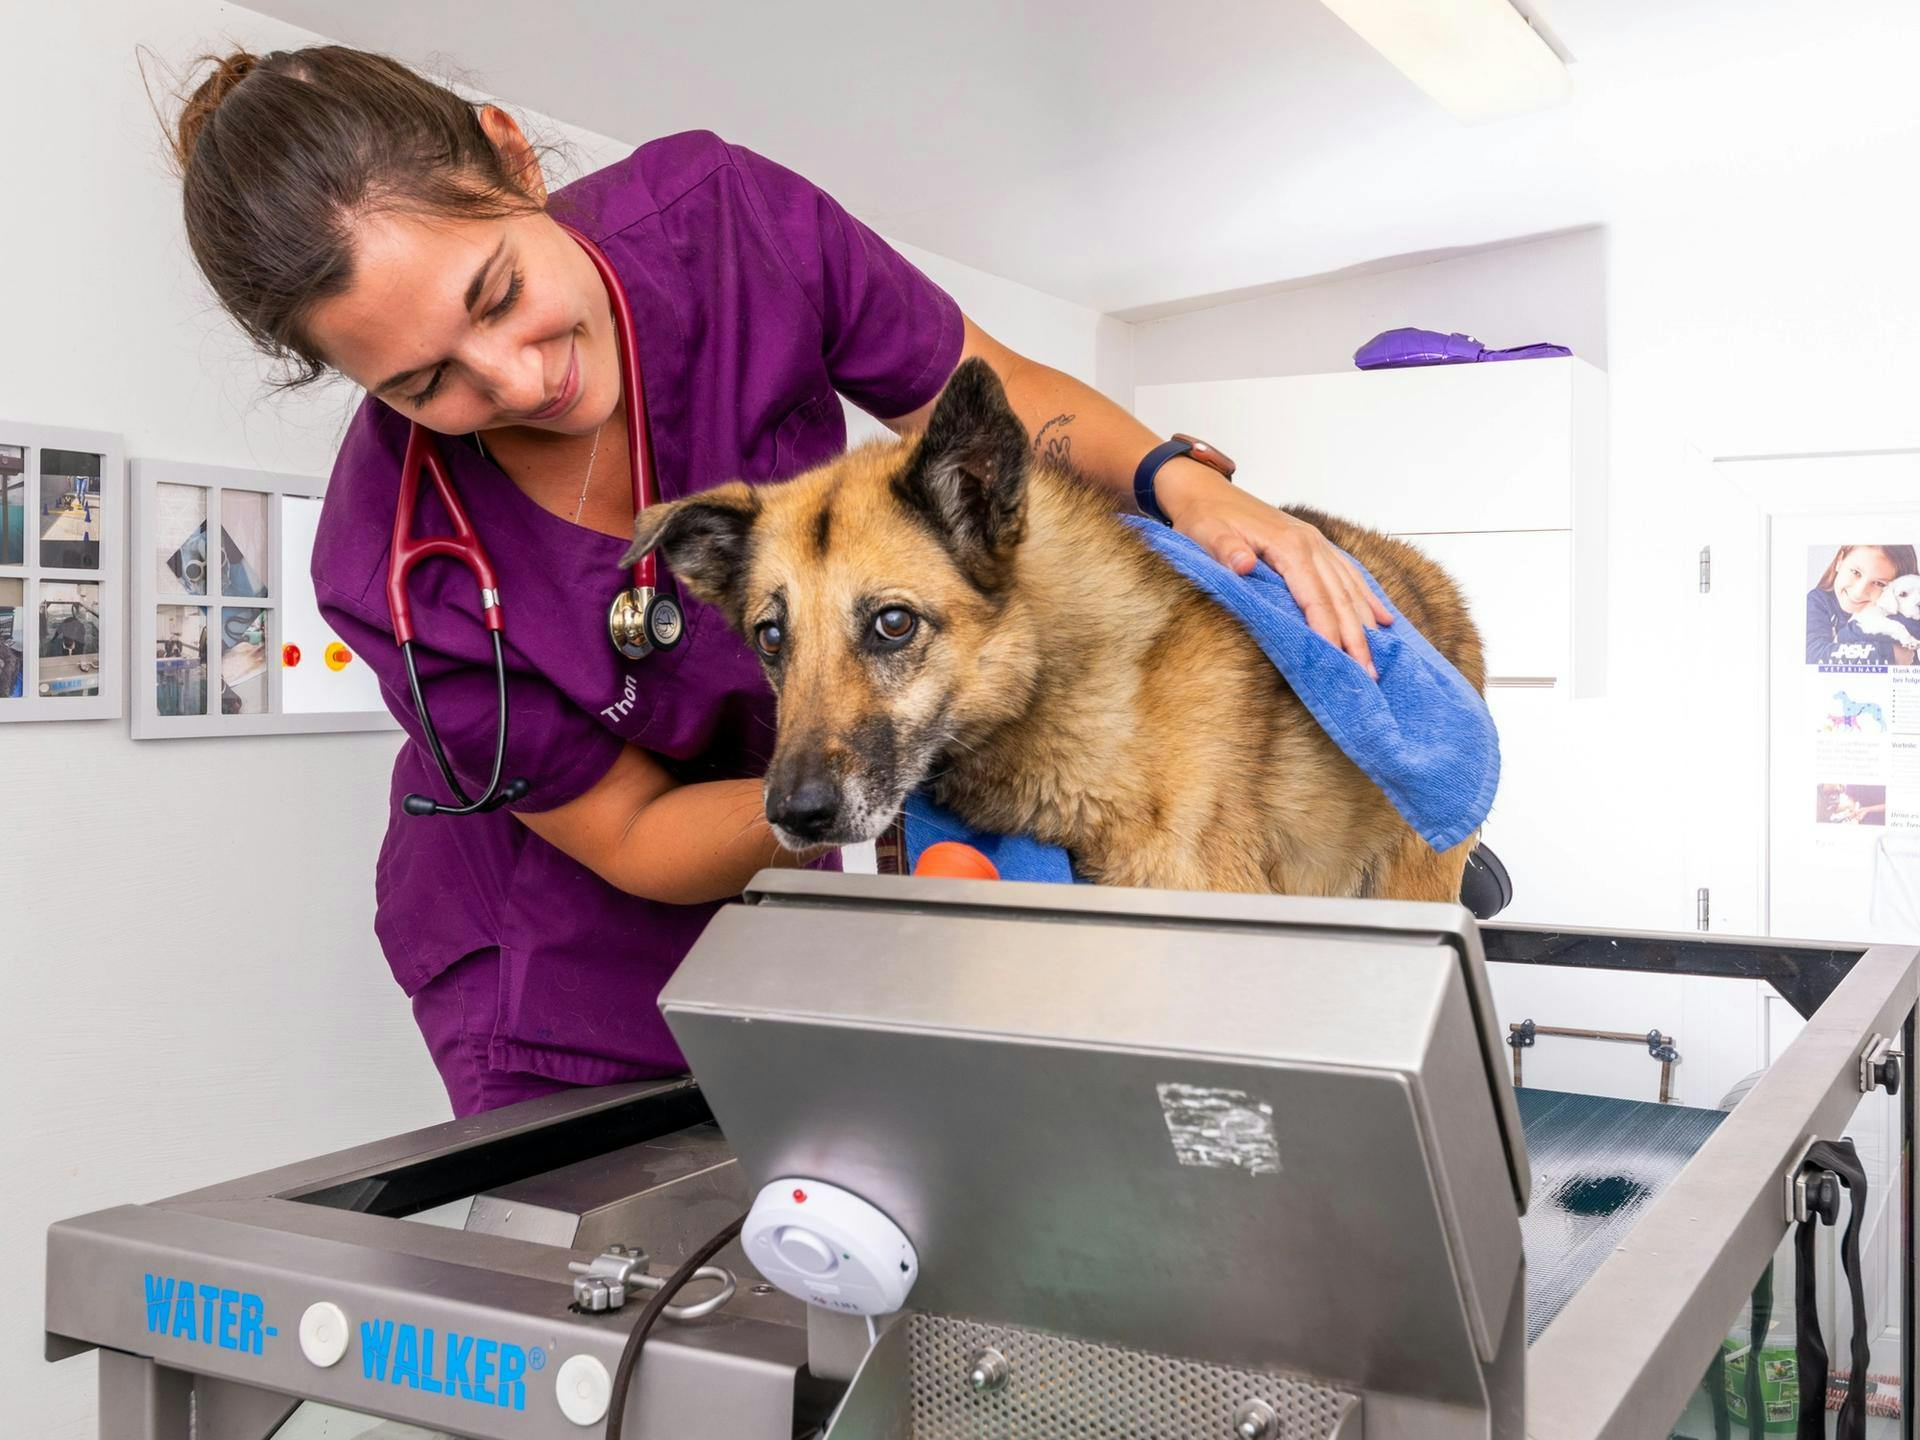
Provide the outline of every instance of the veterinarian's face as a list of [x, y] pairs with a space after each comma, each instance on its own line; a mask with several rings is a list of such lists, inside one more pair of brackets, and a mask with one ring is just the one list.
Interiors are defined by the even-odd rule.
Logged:
[[1895, 568], [1883, 551], [1871, 546], [1854, 546], [1840, 560], [1835, 574], [1833, 592], [1846, 613], [1856, 614], [1875, 603], [1886, 586], [1896, 578]]
[[998, 589], [1022, 526], [1027, 439], [990, 376], [964, 368], [943, 397], [919, 446], [871, 445], [785, 484], [751, 490], [739, 483], [648, 511], [637, 525], [634, 555], [657, 544], [675, 576], [699, 597], [721, 608], [757, 654], [778, 696], [779, 729], [765, 784], [766, 814], [788, 847], [858, 843], [876, 838], [967, 726], [1011, 717], [1018, 687], [1007, 680], [1019, 647], [996, 626], [1003, 604]]
[[330, 364], [408, 417], [437, 432], [454, 436], [513, 425], [571, 434], [591, 433], [609, 417], [622, 394], [608, 298], [588, 257], [550, 218], [537, 211], [477, 222], [390, 212], [367, 216], [354, 228], [352, 278], [345, 291], [318, 304], [308, 319], [309, 333]]

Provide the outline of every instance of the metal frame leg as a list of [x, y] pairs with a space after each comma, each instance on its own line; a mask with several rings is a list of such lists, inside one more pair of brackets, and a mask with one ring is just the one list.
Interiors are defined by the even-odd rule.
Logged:
[[276, 1434], [301, 1402], [296, 1398], [231, 1381], [200, 1375], [194, 1382], [195, 1408], [195, 1440], [264, 1440]]
[[192, 1376], [185, 1372], [163, 1368], [148, 1359], [102, 1348], [99, 1352], [97, 1389], [99, 1440], [191, 1440], [191, 1418]]

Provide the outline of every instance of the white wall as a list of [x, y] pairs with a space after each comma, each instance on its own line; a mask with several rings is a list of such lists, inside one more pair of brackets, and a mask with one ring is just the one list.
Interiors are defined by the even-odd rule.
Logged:
[[[16, 1298], [0, 1319], [1, 1432], [43, 1440], [92, 1440], [93, 1359], [48, 1366], [39, 1359], [44, 1226], [61, 1217], [180, 1191], [446, 1118], [446, 1099], [372, 936], [372, 866], [384, 823], [393, 734], [133, 743], [123, 721], [0, 726], [0, 1013], [13, 1018], [0, 1058], [0, 1291]], [[24, 124], [34, 180], [0, 222], [0, 274], [7, 278], [0, 332], [0, 417], [123, 431], [130, 454], [323, 475], [355, 397], [343, 389], [264, 399], [257, 369], [194, 276], [178, 223], [178, 197], [135, 66], [137, 44], [172, 62], [237, 41], [256, 49], [297, 46], [319, 38], [209, 0], [112, 0], [80, 7], [9, 6], [0, 20], [0, 52], [9, 55], [8, 114]], [[914, 255], [991, 331], [1092, 379], [1099, 316], [918, 252]], [[602, 163], [625, 147], [563, 127], [579, 164]]]
[[[1470, 330], [1494, 345], [1555, 338], [1605, 355], [1611, 394], [1610, 684], [1605, 699], [1564, 704], [1555, 750], [1527, 782], [1565, 817], [1553, 862], [1589, 872], [1588, 898], [1558, 919], [1596, 926], [1692, 929], [1695, 884], [1684, 843], [1689, 808], [1716, 802], [1691, 784], [1691, 760], [1733, 728], [1762, 723], [1694, 693], [1689, 658], [1712, 638], [1688, 633], [1699, 531], [1690, 516], [1688, 445], [1712, 456], [1920, 446], [1920, 269], [1912, 244], [1920, 209], [1910, 177], [1920, 146], [1920, 120], [1909, 104], [1901, 111], [1859, 72], [1879, 57], [1812, 43], [1793, 53], [1729, 61], [1711, 73], [1661, 77], [1588, 105], [1577, 117], [1583, 159], [1607, 180], [1592, 202], [1599, 231], [1371, 274], [1144, 321], [1136, 326], [1135, 377], [1141, 383], [1345, 368], [1358, 342], [1397, 323]], [[1754, 931], [1758, 914], [1720, 912], [1714, 929]], [[1790, 84], [1791, 105], [1772, 102]]]
[[1458, 254], [1390, 262], [1342, 274], [1286, 284], [1260, 293], [1209, 298], [1205, 303], [1127, 313], [1134, 330], [1134, 383], [1141, 384], [1335, 372], [1349, 369], [1357, 346], [1381, 331], [1406, 326], [1471, 334], [1493, 348], [1544, 341], [1563, 344], [1599, 368], [1607, 369], [1605, 236], [1596, 228]]

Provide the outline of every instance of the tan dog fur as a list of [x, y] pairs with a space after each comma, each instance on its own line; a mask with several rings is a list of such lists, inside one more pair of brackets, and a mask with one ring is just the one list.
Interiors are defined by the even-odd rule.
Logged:
[[[1241, 625], [1176, 573], [1083, 480], [1030, 459], [1026, 436], [985, 364], [970, 362], [954, 376], [921, 440], [869, 444], [778, 486], [731, 485], [645, 512], [632, 554], [658, 547], [689, 590], [720, 608], [751, 644], [777, 624], [779, 655], [765, 662], [779, 698], [779, 735], [767, 782], [767, 811], [788, 844], [850, 843], [880, 834], [909, 790], [929, 782], [939, 803], [989, 833], [1023, 833], [1066, 848], [1084, 877], [1104, 884], [1454, 901], [1471, 841], [1436, 855], [1329, 738]], [[1442, 569], [1412, 546], [1331, 516], [1293, 509], [1366, 566], [1406, 618], [1479, 689], [1485, 685], [1481, 643], [1461, 595]], [[817, 798], [832, 790], [836, 813], [797, 832], [781, 823], [795, 793]], [[882, 610], [908, 610], [917, 620], [908, 644], [891, 649], [873, 618]]]

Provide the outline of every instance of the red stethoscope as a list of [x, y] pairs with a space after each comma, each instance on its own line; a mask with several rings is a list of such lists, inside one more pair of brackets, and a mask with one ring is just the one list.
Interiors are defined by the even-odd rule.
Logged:
[[[393, 632], [404, 658], [416, 714], [455, 804], [443, 804], [425, 795], [407, 794], [402, 805], [408, 815], [465, 815], [490, 812], [525, 796], [529, 787], [524, 778], [501, 783], [507, 744], [507, 675], [502, 644], [503, 622], [499, 584], [488, 555], [452, 485], [432, 433], [413, 422], [405, 448], [390, 554], [387, 593]], [[482, 620], [491, 635], [498, 699], [495, 751], [491, 775], [483, 793], [471, 799], [454, 773], [430, 715], [412, 654], [414, 627], [406, 584], [412, 568], [433, 556], [453, 559], [471, 571], [478, 585]], [[595, 243], [563, 224], [593, 263], [607, 292], [614, 323], [629, 440], [630, 476], [636, 517], [658, 499], [642, 378], [630, 306], [614, 269]], [[632, 585], [615, 596], [608, 612], [609, 635], [616, 650], [629, 661], [675, 646], [685, 631], [681, 611], [672, 598], [657, 592], [655, 557], [649, 552], [632, 565]], [[453, 525], [453, 535], [421, 537], [412, 532], [423, 469]]]

